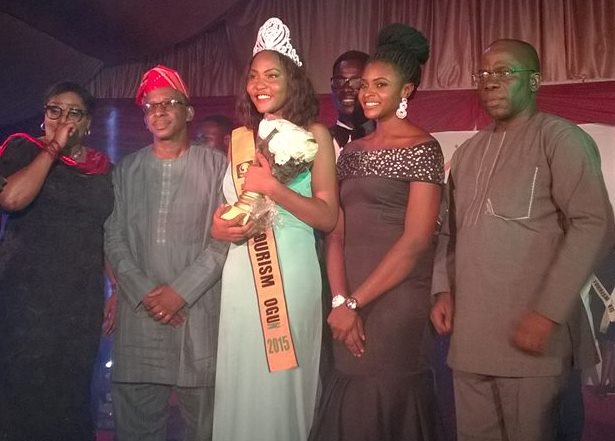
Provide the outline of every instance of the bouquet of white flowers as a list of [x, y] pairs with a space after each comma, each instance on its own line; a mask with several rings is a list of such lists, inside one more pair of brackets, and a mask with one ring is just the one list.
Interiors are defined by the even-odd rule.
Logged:
[[[318, 145], [311, 132], [304, 129], [287, 120], [281, 119], [264, 119], [259, 123], [257, 147], [270, 162], [273, 176], [283, 184], [287, 184], [304, 171], [310, 170], [318, 150]], [[262, 231], [267, 228], [273, 223], [276, 211], [274, 203], [259, 193], [245, 191], [239, 196], [239, 200], [221, 216], [225, 219], [232, 219], [238, 215], [244, 214], [243, 225], [252, 219], [257, 224], [256, 231]]]
[[268, 120], [264, 119], [259, 123], [258, 136], [263, 141], [259, 143], [259, 148], [272, 162], [272, 173], [280, 182], [286, 184], [303, 172], [310, 169], [318, 150], [318, 145], [313, 137], [312, 133], [284, 119], [276, 119]]

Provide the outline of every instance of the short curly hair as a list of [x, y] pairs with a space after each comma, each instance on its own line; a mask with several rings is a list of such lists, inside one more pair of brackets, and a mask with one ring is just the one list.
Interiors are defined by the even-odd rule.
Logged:
[[335, 61], [333, 65], [332, 72], [335, 76], [335, 70], [339, 68], [340, 64], [345, 61], [358, 61], [363, 67], [367, 63], [369, 59], [369, 55], [364, 52], [356, 50], [352, 50], [345, 52], [338, 57]]
[[69, 92], [75, 93], [80, 97], [84, 104], [88, 115], [91, 115], [96, 105], [96, 100], [88, 90], [79, 84], [71, 81], [67, 81], [53, 84], [47, 91], [43, 99], [43, 104], [46, 105], [50, 99], [61, 94]]

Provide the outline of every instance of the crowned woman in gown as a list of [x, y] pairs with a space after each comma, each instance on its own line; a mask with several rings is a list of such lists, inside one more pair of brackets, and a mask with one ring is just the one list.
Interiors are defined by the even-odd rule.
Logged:
[[[273, 441], [306, 440], [312, 423], [319, 380], [318, 374], [321, 336], [321, 278], [315, 246], [314, 229], [329, 231], [335, 226], [338, 213], [334, 151], [328, 129], [315, 122], [318, 110], [315, 92], [290, 41], [288, 28], [277, 18], [271, 18], [261, 27], [248, 70], [245, 91], [239, 106], [244, 126], [233, 132], [230, 157], [231, 163], [223, 184], [225, 197], [234, 208], [221, 207], [215, 215], [212, 234], [216, 239], [232, 241], [223, 273], [221, 310], [217, 365], [213, 439], [219, 441]], [[235, 215], [235, 208], [247, 207], [243, 214]]]

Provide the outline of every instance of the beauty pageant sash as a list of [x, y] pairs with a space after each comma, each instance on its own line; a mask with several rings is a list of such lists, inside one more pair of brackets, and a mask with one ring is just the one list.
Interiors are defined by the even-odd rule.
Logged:
[[[269, 228], [251, 238], [247, 242], [254, 280], [268, 366], [270, 372], [292, 369], [298, 366], [286, 304], [283, 282], [278, 259], [276, 243], [273, 228]], [[241, 127], [232, 131], [231, 150], [231, 171], [237, 195], [241, 194], [246, 172], [255, 157], [255, 146], [253, 132], [245, 127]]]

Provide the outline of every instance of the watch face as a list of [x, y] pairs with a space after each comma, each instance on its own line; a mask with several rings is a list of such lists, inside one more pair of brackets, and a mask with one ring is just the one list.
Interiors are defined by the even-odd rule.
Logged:
[[346, 307], [347, 307], [352, 310], [356, 310], [358, 306], [358, 303], [356, 299], [352, 297], [348, 297], [347, 299], [346, 297], [345, 303]]
[[332, 299], [332, 308], [336, 308], [340, 306], [344, 303], [346, 299], [343, 295], [339, 294], [336, 294]]

